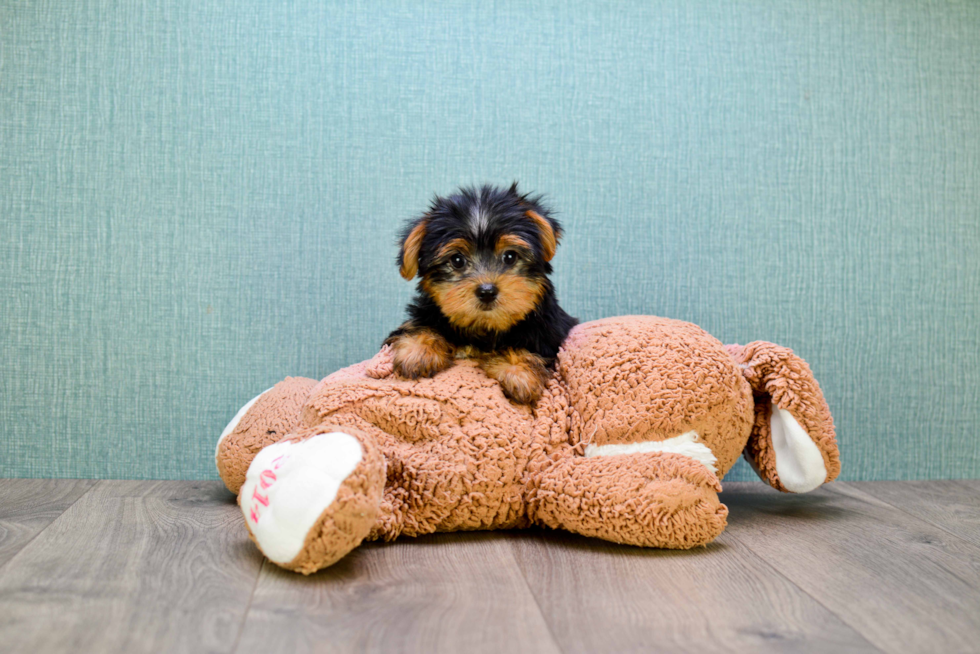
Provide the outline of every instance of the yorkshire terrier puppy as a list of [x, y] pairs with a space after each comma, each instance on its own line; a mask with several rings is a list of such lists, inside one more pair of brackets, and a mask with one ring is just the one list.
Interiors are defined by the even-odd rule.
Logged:
[[391, 345], [395, 372], [407, 378], [429, 377], [453, 365], [455, 357], [475, 357], [482, 369], [501, 384], [504, 393], [516, 403], [533, 404], [542, 394], [560, 346], [577, 320], [561, 309], [548, 276], [562, 230], [539, 198], [519, 193], [515, 182], [507, 191], [496, 187], [464, 188], [446, 198], [436, 197], [426, 214], [410, 222], [403, 233], [398, 261], [401, 275], [408, 281], [420, 275], [416, 296], [407, 308], [409, 319], [390, 334], [384, 343]]

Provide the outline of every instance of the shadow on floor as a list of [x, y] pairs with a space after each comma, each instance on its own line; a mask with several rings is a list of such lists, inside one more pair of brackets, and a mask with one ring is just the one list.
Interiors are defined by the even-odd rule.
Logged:
[[782, 493], [762, 484], [755, 483], [747, 484], [728, 485], [720, 495], [720, 499], [729, 509], [728, 524], [751, 522], [760, 517], [785, 519], [789, 521], [810, 521], [817, 522], [837, 519], [850, 512], [841, 507], [831, 491], [825, 488], [805, 494]]

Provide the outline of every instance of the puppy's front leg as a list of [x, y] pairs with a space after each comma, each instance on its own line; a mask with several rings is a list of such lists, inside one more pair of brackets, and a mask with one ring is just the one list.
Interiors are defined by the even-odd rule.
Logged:
[[454, 363], [455, 349], [448, 341], [436, 332], [427, 328], [410, 328], [404, 332], [391, 336], [385, 343], [392, 345], [393, 366], [395, 371], [403, 377], [410, 379], [433, 376], [439, 372], [450, 367]]
[[509, 349], [493, 354], [481, 360], [481, 368], [490, 376], [500, 383], [506, 396], [519, 404], [532, 404], [539, 399], [546, 385], [550, 375], [543, 358], [524, 349]]

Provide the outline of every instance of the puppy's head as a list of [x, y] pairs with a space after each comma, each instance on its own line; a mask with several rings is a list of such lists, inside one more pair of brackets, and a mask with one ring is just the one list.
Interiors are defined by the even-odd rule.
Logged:
[[436, 197], [428, 212], [409, 224], [402, 236], [402, 245], [398, 261], [402, 276], [410, 280], [417, 274], [421, 276], [420, 289], [435, 301], [444, 314], [458, 330], [480, 332], [505, 332], [531, 312], [551, 287], [546, 276], [552, 272], [550, 264], [562, 233], [561, 228], [538, 198], [519, 193], [516, 183], [506, 190], [488, 186], [478, 189], [464, 188], [449, 197]]

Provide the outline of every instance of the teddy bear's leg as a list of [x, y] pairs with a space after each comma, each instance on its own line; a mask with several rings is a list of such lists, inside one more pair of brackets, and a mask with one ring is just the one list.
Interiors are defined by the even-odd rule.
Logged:
[[755, 396], [755, 415], [754, 424], [744, 454], [762, 479], [778, 490], [797, 493], [808, 492], [837, 477], [840, 470], [840, 460], [831, 412], [807, 363], [787, 348], [758, 340], [745, 346], [733, 345], [725, 346], [738, 363]]
[[377, 519], [385, 480], [385, 463], [382, 455], [370, 436], [353, 428], [324, 425], [303, 430], [290, 438], [265, 447], [252, 461], [239, 495], [239, 503], [251, 536], [263, 553], [273, 562], [287, 569], [310, 574], [337, 561], [355, 547], [368, 535]]
[[265, 447], [282, 439], [293, 431], [300, 421], [300, 413], [317, 381], [309, 378], [289, 377], [263, 392], [244, 405], [224, 429], [216, 446], [215, 459], [219, 474], [228, 489], [237, 494], [245, 478], [245, 474], [254, 457]]
[[545, 469], [534, 482], [529, 497], [529, 511], [532, 521], [554, 528], [561, 528], [580, 534], [631, 545], [677, 549], [686, 549], [709, 543], [725, 529], [728, 510], [717, 498], [721, 488], [717, 478], [703, 463], [682, 454], [662, 452], [643, 452], [564, 459]]

